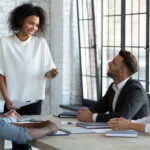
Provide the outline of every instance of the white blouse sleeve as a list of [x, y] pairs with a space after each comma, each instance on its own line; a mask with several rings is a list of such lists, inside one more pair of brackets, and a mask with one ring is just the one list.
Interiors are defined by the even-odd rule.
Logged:
[[3, 56], [2, 50], [1, 39], [0, 41], [0, 74], [3, 75], [4, 75], [4, 69]]
[[46, 41], [44, 40], [45, 42], [44, 43], [45, 47], [44, 45], [45, 49], [45, 53], [46, 61], [46, 72], [47, 72], [52, 69], [55, 68], [56, 68], [56, 67], [53, 61], [50, 51], [49, 47]]
[[150, 116], [149, 116], [136, 120], [132, 120], [132, 122], [137, 123], [150, 123]]
[[150, 116], [146, 117], [145, 117], [141, 119], [135, 120], [131, 120], [131, 122], [136, 123], [141, 123], [145, 124], [145, 133], [149, 133], [150, 135]]
[[150, 135], [150, 123], [147, 123], [145, 126], [145, 133], [149, 133]]

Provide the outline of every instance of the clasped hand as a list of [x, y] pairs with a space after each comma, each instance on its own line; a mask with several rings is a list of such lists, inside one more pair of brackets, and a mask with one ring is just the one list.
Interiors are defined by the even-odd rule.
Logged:
[[93, 113], [88, 109], [86, 108], [82, 108], [78, 111], [77, 115], [77, 119], [80, 121], [89, 122], [93, 122], [92, 115], [93, 117]]
[[5, 117], [11, 117], [15, 119], [17, 122], [19, 119], [19, 115], [20, 117], [19, 112], [18, 114], [15, 110], [12, 110], [8, 111], [8, 112], [3, 114], [2, 116]]

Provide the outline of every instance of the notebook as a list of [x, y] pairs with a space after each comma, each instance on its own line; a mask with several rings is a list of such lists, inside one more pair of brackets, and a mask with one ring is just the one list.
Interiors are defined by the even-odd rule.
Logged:
[[64, 112], [62, 113], [61, 113], [57, 116], [60, 118], [76, 118], [77, 114], [77, 112]]
[[133, 138], [138, 137], [138, 132], [134, 130], [127, 130], [121, 131], [109, 130], [111, 131], [107, 131], [105, 134], [105, 136], [112, 137], [124, 137]]
[[106, 122], [77, 122], [76, 125], [77, 126], [89, 129], [101, 129], [110, 128], [108, 127]]

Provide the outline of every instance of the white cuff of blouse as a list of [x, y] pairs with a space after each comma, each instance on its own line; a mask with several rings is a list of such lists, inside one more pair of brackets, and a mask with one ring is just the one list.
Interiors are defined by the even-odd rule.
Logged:
[[[150, 135], [150, 123], [146, 123], [145, 126], [145, 133], [149, 133]], [[131, 122], [136, 123], [142, 123], [138, 120], [131, 120]]]
[[146, 123], [145, 126], [145, 133], [149, 133], [150, 135], [150, 123]]

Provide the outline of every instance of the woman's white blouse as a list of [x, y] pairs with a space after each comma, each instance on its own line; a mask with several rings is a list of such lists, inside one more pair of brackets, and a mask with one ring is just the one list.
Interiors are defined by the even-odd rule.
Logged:
[[0, 74], [4, 75], [6, 79], [6, 83], [7, 87], [8, 95], [11, 101], [12, 100], [29, 101], [33, 101], [41, 99], [45, 99], [45, 73], [53, 68], [56, 68], [52, 58], [50, 52], [48, 45], [44, 38], [38, 38], [33, 36], [29, 38], [25, 41], [21, 41], [15, 36], [17, 35], [10, 35], [12, 36], [5, 37], [0, 39]]
[[132, 120], [132, 122], [137, 123], [141, 123], [145, 124], [145, 133], [149, 133], [150, 135], [150, 116], [146, 117], [145, 117], [141, 119], [136, 120]]

